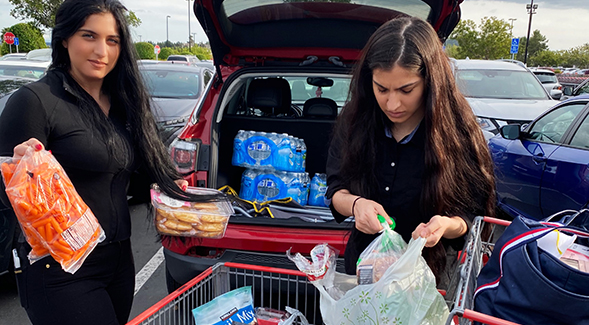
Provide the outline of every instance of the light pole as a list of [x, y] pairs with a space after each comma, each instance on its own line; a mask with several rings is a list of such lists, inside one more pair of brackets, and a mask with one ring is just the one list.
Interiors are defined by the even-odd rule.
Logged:
[[[513, 22], [518, 19], [514, 18], [508, 18], [510, 19], [507, 19], [511, 21], [510, 34], [512, 40], [513, 38], [513, 31], [512, 33], [513, 26]], [[515, 56], [515, 53], [512, 53], [511, 55], [511, 59], [513, 60]]]
[[169, 46], [169, 42], [168, 25], [168, 19], [172, 17], [168, 15], [167, 14], [166, 21], [166, 46]]
[[190, 24], [190, 0], [187, 0], [188, 4], [188, 32], [189, 40], [188, 38], [189, 51], [191, 51], [190, 37], [191, 33]]
[[528, 47], [530, 39], [530, 34], [532, 19], [533, 14], [537, 13], [536, 12], [535, 10], [539, 7], [536, 3], [534, 6], [534, 0], [531, 0], [531, 3], [526, 5], [529, 15], [529, 21], [527, 35], [525, 51], [524, 58], [524, 64], [528, 63], [527, 62]]

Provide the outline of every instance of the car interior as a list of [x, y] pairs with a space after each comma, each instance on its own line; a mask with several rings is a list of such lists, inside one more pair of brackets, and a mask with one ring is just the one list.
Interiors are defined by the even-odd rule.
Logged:
[[[307, 78], [307, 82], [300, 80], [295, 80], [289, 83], [287, 78], [277, 77], [262, 78], [258, 77], [243, 77], [234, 84], [236, 88], [227, 91], [234, 95], [224, 100], [222, 111], [222, 118], [218, 126], [219, 137], [217, 183], [213, 186], [218, 187], [229, 185], [235, 189], [239, 189], [244, 168], [231, 165], [233, 141], [239, 130], [247, 130], [268, 132], [285, 133], [304, 140], [307, 147], [306, 164], [306, 170], [311, 176], [315, 173], [325, 173], [328, 147], [332, 129], [339, 110], [343, 104], [327, 97], [314, 97], [301, 101], [307, 96], [300, 96], [303, 90], [330, 87], [334, 84], [333, 80], [323, 77]], [[347, 87], [343, 80], [341, 87]]]

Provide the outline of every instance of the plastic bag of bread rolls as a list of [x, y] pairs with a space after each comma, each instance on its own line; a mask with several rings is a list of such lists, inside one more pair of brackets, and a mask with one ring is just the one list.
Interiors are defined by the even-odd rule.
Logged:
[[[151, 190], [151, 200], [155, 213], [155, 223], [158, 233], [164, 235], [196, 237], [211, 238], [223, 238], [229, 218], [234, 212], [233, 208], [228, 200], [200, 203], [194, 202], [180, 201], [169, 197], [159, 190], [158, 186], [154, 184]], [[208, 195], [221, 192], [213, 189], [193, 187], [188, 187], [187, 192], [198, 194]]]

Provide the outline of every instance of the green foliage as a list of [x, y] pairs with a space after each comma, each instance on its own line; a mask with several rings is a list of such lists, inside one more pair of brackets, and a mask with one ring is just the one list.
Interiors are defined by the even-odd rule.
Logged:
[[212, 59], [212, 54], [209, 48], [204, 47], [200, 46], [195, 46], [193, 47], [192, 48], [192, 54], [196, 55], [200, 60], [208, 60]]
[[139, 42], [134, 44], [137, 51], [138, 55], [140, 59], [155, 59], [154, 47], [155, 46], [151, 44], [146, 42]]
[[164, 47], [163, 49], [162, 47], [158, 56], [158, 59], [165, 60], [167, 60], [168, 56], [169, 56], [176, 53], [175, 52], [174, 49], [168, 47]]
[[542, 51], [538, 52], [533, 56], [528, 59], [528, 66], [551, 66], [549, 67], [560, 65], [562, 61], [562, 55], [558, 52], [547, 50]]
[[446, 46], [445, 51], [448, 57], [458, 59], [459, 57], [458, 51], [460, 47], [456, 45], [448, 45], [450, 46]]
[[[32, 20], [33, 24], [40, 29], [45, 28], [50, 29], [54, 27], [55, 20], [55, 16], [59, 7], [63, 2], [65, 0], [7, 0], [15, 7], [10, 11], [10, 15], [15, 18], [21, 20]], [[141, 24], [141, 20], [132, 11], [128, 11], [127, 16], [127, 21], [132, 27], [137, 27]]]
[[589, 43], [585, 44], [562, 52], [562, 65], [570, 67], [574, 66], [578, 68], [585, 68], [589, 67]]
[[[18, 45], [19, 52], [27, 52], [36, 49], [45, 48], [47, 47], [45, 43], [43, 35], [41, 31], [31, 23], [19, 23], [9, 27], [3, 29], [1, 33], [2, 35], [7, 32], [12, 32], [15, 36], [19, 38], [19, 47]], [[3, 41], [0, 48], [0, 52], [2, 55], [10, 53], [10, 46]], [[12, 44], [12, 52], [16, 54], [16, 46]]]
[[[528, 61], [538, 53], [542, 51], [548, 50], [547, 40], [546, 37], [541, 34], [539, 30], [535, 30], [530, 38], [530, 42], [528, 46]], [[516, 56], [516, 59], [524, 62], [525, 49], [527, 41], [526, 37], [521, 37], [520, 40], [519, 50]]]
[[497, 59], [509, 57], [510, 46], [511, 42], [510, 29], [510, 25], [505, 20], [494, 17], [485, 17], [481, 19], [481, 23], [477, 26], [475, 22], [471, 20], [460, 21], [450, 37], [458, 42], [459, 46], [453, 53], [457, 59], [463, 59], [467, 57], [474, 59]]

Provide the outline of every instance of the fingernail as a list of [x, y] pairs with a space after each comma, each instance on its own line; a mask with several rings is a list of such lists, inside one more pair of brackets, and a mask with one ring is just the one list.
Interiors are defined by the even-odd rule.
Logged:
[[35, 147], [36, 150], [42, 150], [42, 148], [43, 148], [41, 144], [36, 144]]
[[47, 151], [51, 154], [52, 154], [52, 151], [50, 150]]
[[182, 188], [185, 192], [187, 189], [187, 185], [183, 185]]

